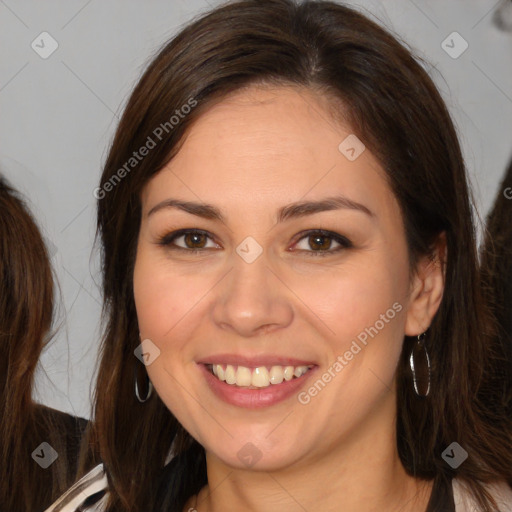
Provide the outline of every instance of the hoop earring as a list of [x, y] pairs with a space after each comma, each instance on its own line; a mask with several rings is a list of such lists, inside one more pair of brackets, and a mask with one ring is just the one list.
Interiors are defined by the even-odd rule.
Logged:
[[430, 392], [431, 382], [431, 368], [429, 355], [425, 343], [426, 331], [418, 336], [412, 348], [409, 359], [410, 367], [412, 372], [414, 389], [415, 392], [418, 397], [424, 398], [428, 396]]
[[146, 371], [144, 372], [146, 376], [147, 382], [147, 389], [146, 396], [142, 399], [139, 392], [138, 379], [137, 371], [138, 369], [138, 364], [137, 366], [136, 364], [134, 373], [135, 389], [135, 395], [137, 399], [140, 403], [144, 403], [151, 397], [153, 390], [153, 386]]

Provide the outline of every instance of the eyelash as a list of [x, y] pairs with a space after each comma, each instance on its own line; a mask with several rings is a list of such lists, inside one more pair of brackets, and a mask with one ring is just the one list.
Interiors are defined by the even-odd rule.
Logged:
[[[313, 235], [319, 235], [331, 239], [341, 245], [333, 250], [299, 250], [313, 257], [324, 257], [330, 254], [337, 253], [342, 250], [352, 248], [353, 244], [350, 240], [343, 236], [333, 232], [321, 229], [303, 231], [298, 234], [299, 237], [294, 244], [298, 243], [302, 240]], [[178, 238], [190, 234], [195, 234], [204, 235], [213, 240], [209, 232], [197, 229], [182, 229], [168, 234], [160, 238], [157, 242], [158, 245], [165, 247], [170, 250], [176, 250], [194, 254], [200, 253], [210, 249], [202, 248], [190, 249], [174, 245], [174, 241]]]

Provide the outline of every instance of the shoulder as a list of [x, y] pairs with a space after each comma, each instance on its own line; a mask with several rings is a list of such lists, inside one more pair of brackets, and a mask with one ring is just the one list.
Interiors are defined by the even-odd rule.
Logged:
[[107, 499], [108, 481], [103, 464], [99, 464], [79, 480], [52, 505], [44, 512], [102, 512]]
[[[456, 477], [452, 480], [454, 500], [456, 509], [456, 512], [478, 512], [477, 506], [466, 483]], [[512, 490], [505, 481], [501, 481], [485, 484], [485, 486], [488, 491], [496, 501], [500, 512], [512, 512]]]

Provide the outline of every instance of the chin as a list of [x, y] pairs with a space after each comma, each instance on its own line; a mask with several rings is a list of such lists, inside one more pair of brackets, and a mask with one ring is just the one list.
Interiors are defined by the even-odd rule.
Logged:
[[[264, 471], [277, 471], [296, 463], [299, 456], [297, 452], [297, 445], [303, 447], [299, 436], [295, 439], [283, 431], [277, 440], [268, 438], [269, 429], [265, 427], [264, 432], [255, 435], [253, 427], [247, 431], [247, 435], [242, 435], [239, 430], [234, 438], [226, 436], [220, 446], [218, 438], [212, 439], [212, 443], [206, 443], [207, 452], [230, 467], [243, 470]], [[283, 442], [284, 438], [288, 442]]]

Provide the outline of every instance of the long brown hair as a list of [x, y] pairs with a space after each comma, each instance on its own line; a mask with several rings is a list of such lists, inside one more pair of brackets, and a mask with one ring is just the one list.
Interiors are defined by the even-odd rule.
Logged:
[[[471, 196], [456, 131], [445, 105], [431, 79], [409, 50], [381, 27], [353, 9], [330, 1], [242, 0], [223, 5], [191, 22], [157, 54], [136, 86], [128, 102], [109, 151], [98, 190], [98, 229], [102, 250], [105, 326], [95, 400], [95, 429], [91, 439], [106, 467], [110, 485], [109, 510], [181, 510], [186, 500], [206, 483], [205, 451], [182, 428], [157, 395], [142, 406], [133, 395], [133, 377], [138, 361], [132, 354], [139, 342], [132, 283], [141, 213], [140, 194], [143, 186], [172, 159], [193, 123], [209, 106], [245, 86], [261, 84], [309, 87], [332, 99], [332, 113], [345, 121], [380, 161], [403, 213], [412, 276], [419, 257], [431, 254], [434, 242], [443, 231], [447, 237], [446, 283], [442, 302], [429, 330], [428, 346], [432, 367], [432, 392], [424, 402], [416, 398], [406, 363], [412, 340], [406, 336], [397, 376], [397, 445], [403, 465], [410, 474], [423, 479], [438, 479], [449, 483], [455, 475], [468, 482], [484, 512], [491, 511], [494, 503], [481, 483], [504, 479], [512, 485], [512, 424], [497, 406], [501, 396], [486, 385], [495, 368], [490, 322], [480, 288]], [[455, 440], [469, 453], [469, 458], [455, 471], [441, 457], [443, 450]], [[133, 152], [148, 144], [149, 138], [156, 143], [144, 158], [132, 163]], [[196, 106], [172, 125], [168, 120], [193, 99]], [[156, 496], [159, 476], [166, 491], [165, 508]], [[162, 472], [165, 460], [172, 442], [177, 458]]]
[[512, 161], [511, 161], [500, 184], [495, 201], [487, 217], [485, 237], [481, 252], [481, 269], [484, 293], [488, 302], [492, 305], [492, 310], [497, 323], [496, 344], [502, 356], [497, 369], [494, 389], [501, 390], [501, 407], [508, 411], [509, 416], [512, 417], [512, 266]]
[[46, 249], [35, 222], [16, 193], [2, 180], [0, 184], [0, 277], [1, 281], [0, 304], [0, 389], [1, 393], [0, 438], [0, 504], [8, 511], [36, 510], [40, 505], [42, 489], [37, 490], [38, 469], [30, 458], [28, 447], [37, 436], [32, 399], [32, 392], [35, 369], [52, 322], [53, 308], [53, 278]]
[[[74, 477], [72, 468], [76, 467], [76, 461], [68, 466], [68, 447], [66, 433], [70, 423], [67, 415], [34, 403], [32, 397], [35, 371], [42, 351], [50, 339], [54, 308], [54, 278], [46, 245], [37, 225], [22, 197], [0, 176], [0, 461], [0, 511], [13, 512], [42, 511], [69, 486]], [[48, 442], [60, 456], [50, 467], [45, 469], [36, 464], [31, 455], [42, 442]]]

